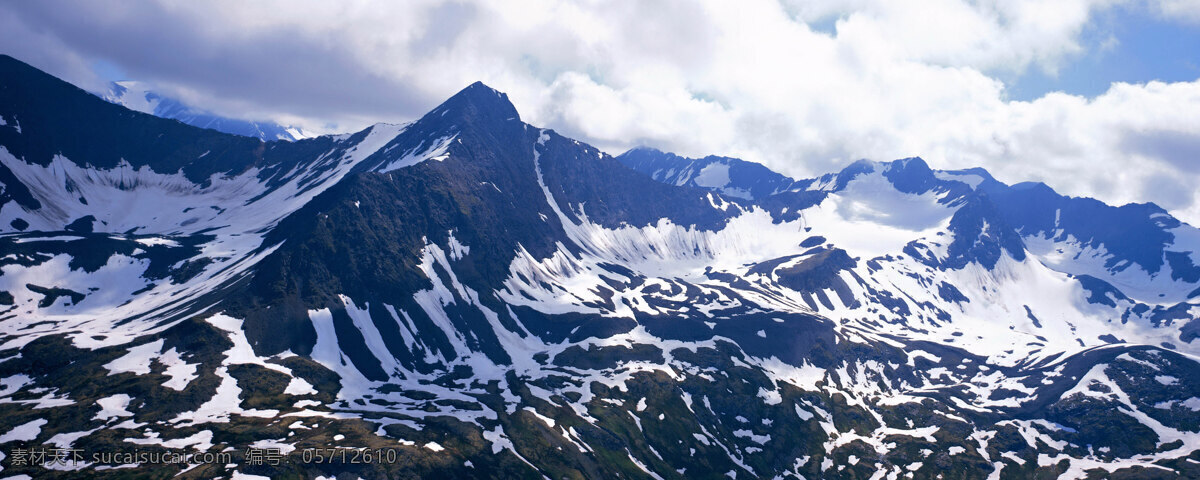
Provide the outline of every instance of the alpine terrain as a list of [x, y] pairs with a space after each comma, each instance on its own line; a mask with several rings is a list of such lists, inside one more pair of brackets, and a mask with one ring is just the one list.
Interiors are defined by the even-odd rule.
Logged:
[[280, 140], [293, 141], [310, 136], [296, 126], [286, 126], [269, 122], [257, 122], [226, 118], [189, 105], [177, 99], [162, 95], [150, 89], [146, 84], [136, 81], [111, 82], [108, 90], [99, 95], [106, 100], [121, 105], [133, 110], [179, 121], [191, 125], [239, 135], [257, 137], [265, 141]]
[[861, 161], [819, 178], [794, 180], [754, 163], [723, 157], [692, 159], [641, 147], [617, 157], [523, 121], [506, 95], [476, 82], [409, 124], [379, 124], [353, 134], [276, 142], [199, 128], [112, 104], [9, 57], [0, 57], [0, 428], [1, 474], [46, 478], [735, 478], [875, 479], [1200, 478], [1200, 231], [1153, 204], [1114, 205], [1061, 195], [1042, 183], [1003, 184], [981, 169], [941, 172], [917, 157], [882, 163]]

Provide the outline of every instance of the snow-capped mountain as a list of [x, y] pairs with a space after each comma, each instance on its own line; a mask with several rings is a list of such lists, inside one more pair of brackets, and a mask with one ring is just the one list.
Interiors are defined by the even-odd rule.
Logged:
[[[0, 449], [77, 448], [89, 453], [128, 450], [231, 455], [227, 461], [190, 465], [97, 460], [47, 467], [0, 459], [4, 474], [73, 477], [136, 474], [198, 478], [242, 476], [645, 478], [1078, 478], [1156, 474], [1195, 479], [1200, 470], [1200, 372], [1196, 367], [1196, 230], [1152, 205], [1108, 206], [1095, 200], [1061, 197], [1043, 185], [1003, 185], [981, 170], [942, 172], [917, 159], [851, 165], [841, 172], [799, 182], [732, 158], [689, 160], [643, 149], [618, 158], [524, 121], [504, 94], [476, 82], [411, 124], [374, 126], [356, 134], [273, 143], [196, 128], [112, 105], [6, 56], [0, 61]], [[275, 448], [287, 461], [256, 463], [248, 448]]]
[[156, 92], [143, 82], [133, 81], [111, 82], [109, 90], [99, 95], [106, 100], [133, 110], [165, 118], [177, 120], [186, 124], [233, 134], [258, 138], [265, 141], [281, 140], [294, 141], [311, 136], [298, 127], [286, 126], [271, 122], [259, 122], [227, 118], [186, 104], [177, 99], [162, 95]]
[[[886, 180], [883, 188], [909, 195], [938, 194], [941, 203], [965, 202], [977, 198], [1019, 237], [1026, 251], [1054, 270], [1083, 278], [1089, 289], [1117, 289], [1109, 295], [1131, 295], [1149, 304], [1175, 304], [1199, 296], [1200, 268], [1193, 263], [1192, 253], [1200, 249], [1200, 237], [1196, 228], [1181, 222], [1154, 204], [1132, 204], [1114, 207], [1093, 199], [1065, 197], [1042, 183], [1023, 183], [1010, 186], [997, 181], [983, 168], [949, 171], [933, 170], [920, 158], [881, 163], [859, 161], [840, 172], [812, 179], [794, 180], [781, 176], [775, 181], [777, 198], [758, 197], [763, 204], [786, 207], [789, 198], [797, 195], [854, 196], [855, 183], [881, 176]], [[665, 168], [675, 168], [681, 157], [648, 149], [634, 149], [618, 157], [624, 164], [666, 183], [679, 183], [681, 178], [656, 174]], [[684, 184], [716, 191], [750, 191], [764, 183], [763, 176], [745, 176], [715, 185]], [[713, 162], [737, 165], [743, 170], [752, 171], [766, 167], [741, 160], [710, 157], [690, 166], [684, 168], [703, 169]], [[898, 217], [885, 203], [878, 203], [874, 212], [860, 212], [855, 215]], [[1015, 239], [1010, 239], [1012, 252], [1020, 251]], [[908, 216], [918, 209], [903, 208]]]

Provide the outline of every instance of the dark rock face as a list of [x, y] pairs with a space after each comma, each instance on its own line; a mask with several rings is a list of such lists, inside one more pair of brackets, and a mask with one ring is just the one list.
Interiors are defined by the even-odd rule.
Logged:
[[[123, 160], [134, 167], [149, 166], [158, 172], [173, 173], [182, 169], [194, 182], [204, 182], [212, 173], [240, 172], [263, 161], [262, 141], [196, 128], [133, 111], [111, 104], [5, 55], [0, 61], [0, 115], [21, 128], [0, 128], [0, 144], [14, 156], [39, 165], [46, 165], [57, 155], [98, 168], [113, 168]], [[206, 150], [213, 151], [204, 162], [191, 162]]]
[[[797, 181], [751, 163], [719, 156], [693, 160], [641, 148], [616, 157], [522, 121], [505, 95], [476, 82], [408, 126], [377, 125], [356, 134], [290, 142], [262, 142], [123, 110], [5, 56], [0, 61], [0, 216], [0, 353], [0, 446], [8, 450], [68, 444], [91, 453], [138, 445], [147, 451], [229, 453], [229, 459], [194, 467], [143, 462], [134, 469], [100, 469], [110, 461], [60, 471], [0, 458], [6, 474], [52, 477], [133, 476], [210, 478], [249, 474], [277, 477], [763, 478], [986, 477], [1051, 478], [1073, 468], [1092, 476], [1195, 475], [1200, 389], [1191, 344], [1200, 330], [1187, 297], [1199, 281], [1190, 251], [1174, 241], [1186, 227], [1152, 206], [1112, 207], [1033, 186], [1000, 184], [983, 170], [937, 171], [918, 158], [885, 163], [856, 162], [837, 174]], [[315, 448], [361, 448], [388, 461], [310, 461]], [[249, 447], [287, 449], [288, 462], [255, 463]], [[1126, 222], [1145, 242], [1103, 222]]]

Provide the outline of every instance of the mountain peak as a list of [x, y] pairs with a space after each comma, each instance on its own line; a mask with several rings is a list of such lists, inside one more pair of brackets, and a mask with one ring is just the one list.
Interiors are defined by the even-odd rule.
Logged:
[[[401, 127], [387, 125], [383, 128], [373, 127], [370, 134], [392, 132], [390, 138], [378, 137], [386, 143], [379, 154], [355, 167], [357, 171], [374, 171], [385, 173], [433, 158], [441, 160], [452, 154], [451, 145], [481, 141], [495, 149], [494, 142], [506, 143], [515, 141], [526, 131], [517, 111], [505, 93], [496, 90], [480, 82], [474, 82], [446, 100], [416, 121]], [[480, 151], [486, 147], [479, 146]]]
[[930, 170], [930, 168], [925, 160], [920, 157], [911, 157], [897, 160], [889, 162], [892, 168], [901, 169], [905, 169], [912, 168], [920, 170]]
[[665, 154], [670, 155], [670, 152], [664, 152], [656, 148], [648, 146], [642, 145], [638, 145], [628, 150], [624, 153], [622, 155], [638, 152], [644, 153], [659, 154]]
[[461, 90], [432, 111], [426, 116], [443, 116], [452, 111], [468, 120], [486, 120], [495, 121], [520, 120], [518, 112], [505, 93], [496, 90], [479, 81], [477, 81]]
[[459, 92], [475, 91], [488, 92], [498, 95], [505, 95], [497, 90], [492, 88], [481, 81], [476, 81], [466, 87]]

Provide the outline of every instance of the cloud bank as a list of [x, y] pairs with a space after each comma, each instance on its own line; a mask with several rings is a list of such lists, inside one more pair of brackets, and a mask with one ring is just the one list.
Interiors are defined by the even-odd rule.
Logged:
[[1004, 182], [1042, 181], [1067, 194], [1094, 196], [1111, 203], [1154, 201], [1193, 224], [1200, 224], [1200, 205], [1194, 187], [1200, 180], [1200, 82], [1112, 84], [1106, 93], [1092, 98], [1054, 92], [1032, 101], [1010, 101], [1003, 80], [1034, 71], [1049, 75], [1098, 46], [1084, 43], [1084, 32], [1098, 14], [1114, 8], [1143, 8], [1171, 21], [1200, 23], [1200, 7], [1195, 0], [1064, 0], [1052, 2], [1019, 0], [677, 1], [640, 2], [428, 1], [398, 2], [242, 1], [79, 1], [11, 2], [0, 8], [0, 43], [4, 51], [92, 90], [103, 86], [95, 68], [98, 60], [120, 66], [128, 76], [230, 117], [276, 120], [318, 131], [353, 130], [377, 121], [408, 121], [476, 79], [508, 93], [526, 120], [587, 141], [614, 154], [639, 144], [690, 155], [720, 154], [745, 158], [797, 177], [836, 171], [852, 160], [922, 156], [937, 168], [986, 167]]

